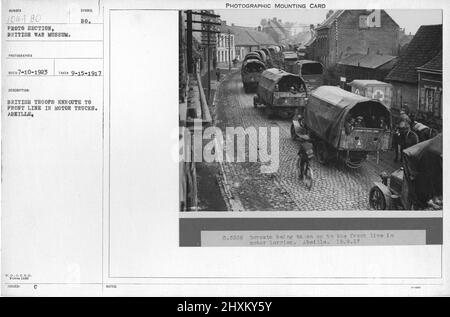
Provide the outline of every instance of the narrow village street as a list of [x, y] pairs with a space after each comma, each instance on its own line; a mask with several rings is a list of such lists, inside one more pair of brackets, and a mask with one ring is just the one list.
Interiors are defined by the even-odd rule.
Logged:
[[[345, 211], [433, 209], [441, 209], [442, 179], [440, 148], [443, 103], [442, 66], [442, 25], [440, 16], [435, 15], [436, 23], [408, 25], [408, 17], [391, 10], [367, 10], [326, 10], [314, 17], [300, 15], [290, 16], [278, 12], [272, 16], [257, 12], [245, 18], [225, 10], [195, 12], [188, 10], [179, 18], [182, 23], [180, 54], [180, 126], [196, 132], [204, 138], [186, 151], [190, 158], [202, 143], [203, 157], [180, 165], [180, 211]], [[312, 187], [307, 186], [300, 176], [297, 166], [300, 152], [303, 162], [309, 160], [313, 178]], [[432, 163], [426, 163], [417, 149], [432, 151], [428, 139], [437, 144]], [[402, 163], [394, 161], [394, 147], [400, 156], [422, 161], [416, 166], [407, 158], [401, 171]], [[292, 134], [309, 136], [311, 143], [303, 143], [292, 138]], [[291, 129], [294, 113], [302, 114], [303, 118]], [[424, 179], [411, 176], [412, 169]], [[421, 143], [409, 153], [403, 151]], [[202, 122], [201, 126], [194, 127], [194, 122]]]
[[221, 185], [224, 198], [229, 208], [235, 211], [278, 211], [296, 210], [300, 211], [313, 210], [369, 210], [368, 198], [370, 189], [375, 181], [380, 181], [379, 174], [383, 171], [390, 173], [400, 166], [399, 163], [393, 163], [393, 152], [380, 153], [379, 165], [374, 154], [370, 156], [359, 169], [351, 169], [339, 162], [332, 162], [325, 166], [313, 160], [311, 166], [314, 172], [314, 184], [312, 189], [308, 190], [298, 178], [296, 167], [297, 153], [300, 144], [290, 138], [290, 127], [291, 121], [278, 118], [269, 119], [264, 114], [262, 108], [253, 108], [253, 94], [244, 93], [239, 71], [235, 70], [223, 78], [216, 93], [216, 125], [223, 131], [228, 127], [241, 127], [245, 129], [249, 127], [279, 127], [279, 144], [280, 162], [279, 169], [273, 173], [261, 173], [260, 162], [223, 162], [221, 168], [218, 168], [217, 181]]

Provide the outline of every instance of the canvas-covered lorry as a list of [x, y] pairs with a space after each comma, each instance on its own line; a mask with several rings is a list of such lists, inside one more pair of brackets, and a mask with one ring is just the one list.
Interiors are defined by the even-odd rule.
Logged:
[[390, 174], [384, 172], [380, 174], [381, 182], [375, 182], [369, 194], [369, 204], [372, 209], [381, 210], [393, 210], [397, 209], [412, 210], [430, 209], [431, 210], [442, 210], [443, 206], [443, 179], [442, 134], [439, 134], [433, 138], [419, 143], [404, 150], [402, 154], [403, 156], [403, 166]]
[[358, 168], [365, 159], [368, 153], [389, 150], [392, 136], [390, 109], [381, 102], [351, 93], [334, 86], [321, 86], [309, 94], [302, 121], [313, 142], [318, 161], [325, 164], [332, 159], [342, 159], [348, 167]]
[[351, 91], [356, 94], [367, 97], [371, 99], [376, 99], [378, 100], [390, 108], [392, 103], [392, 91], [393, 89], [391, 84], [383, 82], [376, 80], [368, 80], [356, 79], [349, 83], [351, 87]]
[[276, 114], [284, 118], [292, 117], [299, 109], [305, 106], [307, 98], [307, 90], [304, 80], [298, 75], [292, 74], [276, 68], [273, 68], [263, 71], [260, 77], [257, 89], [257, 94], [254, 98], [254, 106], [256, 107], [260, 105], [264, 106], [265, 111], [268, 116]]
[[265, 64], [261, 61], [257, 59], [248, 59], [243, 62], [241, 69], [241, 76], [245, 93], [253, 91], [257, 89], [261, 74], [265, 69]]
[[313, 90], [324, 84], [324, 68], [322, 64], [316, 61], [308, 60], [298, 60], [293, 66], [293, 74], [299, 74], [303, 79], [306, 83], [309, 91]]

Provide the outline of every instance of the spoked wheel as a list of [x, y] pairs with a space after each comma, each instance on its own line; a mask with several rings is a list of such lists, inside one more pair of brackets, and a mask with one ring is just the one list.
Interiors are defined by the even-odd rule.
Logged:
[[313, 183], [314, 176], [313, 173], [312, 169], [308, 166], [306, 169], [303, 182], [308, 190], [311, 190]]
[[328, 151], [327, 146], [324, 142], [318, 142], [316, 145], [316, 156], [319, 163], [323, 164], [327, 164], [329, 159], [329, 155]]
[[383, 192], [377, 187], [373, 187], [370, 191], [369, 196], [369, 204], [372, 209], [377, 210], [386, 210], [386, 199], [384, 196]]

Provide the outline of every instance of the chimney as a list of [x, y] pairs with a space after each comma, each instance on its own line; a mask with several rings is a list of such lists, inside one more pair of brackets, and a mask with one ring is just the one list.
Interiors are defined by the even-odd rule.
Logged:
[[327, 14], [326, 15], [326, 19], [330, 18], [328, 17], [332, 15], [334, 11], [333, 10], [329, 10]]

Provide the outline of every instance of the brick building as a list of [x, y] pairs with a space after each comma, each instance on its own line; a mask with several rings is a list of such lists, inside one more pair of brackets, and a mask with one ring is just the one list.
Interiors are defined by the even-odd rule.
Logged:
[[353, 54], [379, 54], [396, 56], [398, 52], [399, 42], [399, 25], [383, 10], [338, 10], [328, 15], [327, 19], [316, 28], [316, 38], [314, 41], [314, 57], [328, 68], [334, 66], [339, 61]]
[[[429, 25], [421, 26], [398, 61], [385, 80], [389, 82], [393, 85], [393, 104], [394, 116], [402, 107], [406, 106], [411, 113], [417, 113], [419, 102], [418, 98], [419, 76], [418, 71], [419, 69], [424, 82], [429, 75], [431, 71], [436, 75], [434, 70], [430, 70], [426, 64], [439, 54], [442, 50], [442, 24], [438, 25]], [[424, 78], [422, 74], [427, 74]]]

